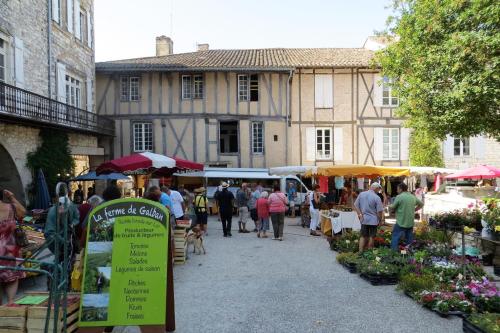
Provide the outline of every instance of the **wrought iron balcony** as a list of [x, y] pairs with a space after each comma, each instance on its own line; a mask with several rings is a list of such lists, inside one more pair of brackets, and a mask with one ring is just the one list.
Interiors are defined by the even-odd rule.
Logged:
[[29, 123], [35, 125], [71, 131], [83, 132], [108, 136], [114, 136], [115, 128], [113, 120], [79, 108], [45, 97], [17, 87], [0, 82], [0, 119], [9, 122], [23, 124]]

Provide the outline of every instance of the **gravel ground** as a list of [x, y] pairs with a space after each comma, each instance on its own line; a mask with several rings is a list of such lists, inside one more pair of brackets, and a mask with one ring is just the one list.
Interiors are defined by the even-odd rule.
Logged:
[[206, 332], [353, 332], [461, 332], [461, 319], [444, 319], [425, 309], [395, 290], [395, 286], [372, 286], [357, 276], [348, 272], [335, 262], [335, 256], [323, 238], [309, 236], [307, 230], [295, 225], [297, 220], [286, 219], [284, 242], [256, 238], [255, 233], [241, 234], [234, 232], [232, 238], [223, 238], [220, 225], [214, 217], [209, 220], [209, 234], [205, 239], [206, 255], [191, 255], [186, 264], [174, 267], [177, 332], [185, 333]]

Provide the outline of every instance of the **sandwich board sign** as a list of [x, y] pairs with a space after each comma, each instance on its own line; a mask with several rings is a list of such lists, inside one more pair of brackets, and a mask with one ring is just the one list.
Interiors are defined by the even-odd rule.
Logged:
[[90, 211], [87, 221], [87, 242], [84, 263], [84, 272], [81, 295], [80, 316], [80, 327], [165, 325], [166, 315], [168, 244], [170, 239], [169, 211], [159, 203], [144, 199], [126, 198], [107, 202]]

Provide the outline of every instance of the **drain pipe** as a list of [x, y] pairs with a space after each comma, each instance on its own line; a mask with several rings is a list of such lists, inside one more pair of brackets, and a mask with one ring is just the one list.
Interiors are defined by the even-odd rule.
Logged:
[[285, 149], [285, 160], [287, 166], [289, 164], [288, 151], [288, 127], [291, 127], [290, 113], [291, 103], [291, 83], [294, 71], [295, 70], [290, 70], [287, 82], [286, 101], [286, 123], [285, 132], [286, 130], [285, 137], [286, 142]]
[[47, 0], [47, 50], [48, 58], [47, 62], [48, 68], [48, 75], [47, 73], [48, 81], [48, 98], [52, 100], [51, 79], [51, 37], [52, 33], [51, 24], [51, 15], [52, 9], [51, 0]]

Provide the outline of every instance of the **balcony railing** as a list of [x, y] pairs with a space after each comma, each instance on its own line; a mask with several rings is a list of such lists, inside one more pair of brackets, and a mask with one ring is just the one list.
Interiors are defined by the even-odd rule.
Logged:
[[4, 119], [16, 123], [29, 123], [36, 124], [47, 127], [60, 128], [72, 131], [84, 132], [109, 136], [114, 136], [115, 128], [113, 120], [96, 114], [31, 92], [17, 87], [0, 82], [0, 119]]

